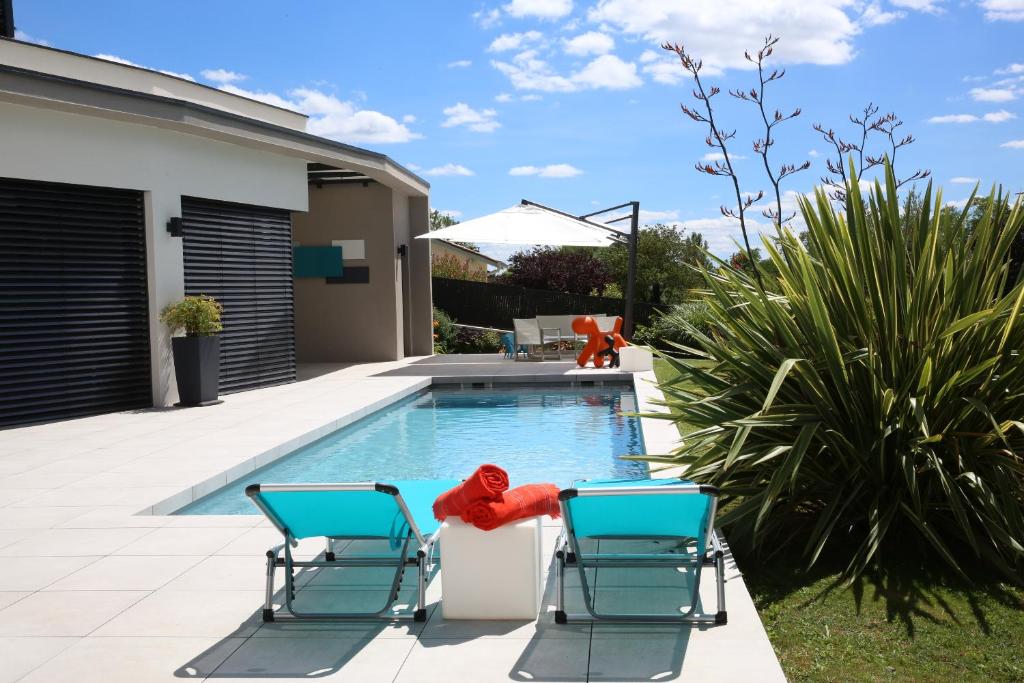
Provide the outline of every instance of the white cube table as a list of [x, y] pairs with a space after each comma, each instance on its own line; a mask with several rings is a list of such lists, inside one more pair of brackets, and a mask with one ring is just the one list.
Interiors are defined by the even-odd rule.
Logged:
[[490, 620], [535, 619], [539, 613], [542, 597], [541, 517], [533, 517], [489, 531], [483, 531], [456, 518], [450, 518], [441, 525], [440, 540], [442, 595], [442, 616], [447, 619], [486, 619]]
[[653, 359], [651, 351], [647, 348], [635, 346], [626, 346], [619, 349], [620, 359], [620, 370], [626, 372], [641, 372], [653, 370]]

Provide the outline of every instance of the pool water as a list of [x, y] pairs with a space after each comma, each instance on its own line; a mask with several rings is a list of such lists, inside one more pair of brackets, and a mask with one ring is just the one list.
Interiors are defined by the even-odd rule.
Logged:
[[333, 433], [210, 494], [180, 510], [177, 514], [257, 514], [257, 509], [243, 493], [249, 483], [336, 482], [399, 479], [465, 478], [481, 463], [495, 463], [508, 471], [511, 485], [549, 481], [565, 488], [577, 479], [621, 478], [648, 479], [646, 464], [623, 460], [618, 456], [644, 453], [639, 419], [619, 414], [636, 410], [636, 397], [631, 387], [609, 385], [597, 387], [523, 386], [488, 389], [460, 389], [438, 388], [409, 397]]

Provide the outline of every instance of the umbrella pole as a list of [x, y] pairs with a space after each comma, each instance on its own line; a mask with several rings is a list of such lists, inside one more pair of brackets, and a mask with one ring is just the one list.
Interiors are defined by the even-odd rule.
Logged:
[[634, 309], [639, 223], [639, 201], [630, 202], [632, 207], [631, 228], [628, 246], [628, 266], [625, 296], [623, 331], [623, 337], [627, 340], [632, 340], [634, 329]]

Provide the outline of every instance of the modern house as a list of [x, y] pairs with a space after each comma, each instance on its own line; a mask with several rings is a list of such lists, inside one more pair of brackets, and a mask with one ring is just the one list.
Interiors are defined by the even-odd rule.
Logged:
[[[222, 393], [295, 381], [297, 362], [391, 361], [432, 351], [430, 241], [412, 239], [428, 229], [428, 184], [387, 156], [305, 133], [306, 116], [166, 74], [0, 37], [0, 426], [169, 404], [177, 400], [168, 330], [158, 321], [161, 309], [186, 294], [209, 294], [224, 304], [220, 381]], [[303, 249], [316, 251], [320, 265], [298, 267]], [[0, 35], [13, 35], [8, 5], [0, 18]]]
[[457, 259], [467, 270], [480, 272], [486, 275], [491, 269], [500, 269], [508, 265], [499, 260], [490, 257], [454, 242], [440, 239], [432, 240], [432, 258], [436, 259], [445, 258]]

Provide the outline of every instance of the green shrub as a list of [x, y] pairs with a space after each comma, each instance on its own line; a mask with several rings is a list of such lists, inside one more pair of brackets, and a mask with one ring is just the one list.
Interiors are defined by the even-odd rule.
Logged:
[[187, 336], [206, 336], [215, 334], [222, 330], [221, 317], [224, 307], [213, 298], [207, 295], [187, 296], [180, 301], [166, 306], [161, 313], [160, 320], [170, 328], [172, 334], [183, 329]]
[[491, 330], [476, 330], [463, 327], [459, 327], [453, 344], [449, 352], [454, 353], [494, 353], [501, 350], [501, 342], [499, 334]]
[[456, 335], [458, 329], [455, 325], [453, 319], [446, 313], [440, 309], [433, 307], [433, 349], [435, 354], [441, 354], [450, 353], [454, 345]]
[[679, 346], [699, 348], [699, 342], [695, 340], [689, 329], [694, 328], [706, 335], [710, 333], [710, 311], [707, 303], [702, 300], [696, 300], [674, 306], [667, 312], [655, 318], [647, 326], [638, 326], [634, 334], [634, 342], [663, 350], [679, 350]]
[[893, 173], [887, 168], [885, 188], [877, 184], [865, 198], [854, 177], [848, 185], [848, 210], [838, 215], [820, 188], [814, 202], [801, 198], [808, 247], [787, 230], [778, 244], [765, 240], [764, 249], [779, 273], [766, 296], [748, 273], [727, 267], [705, 274], [712, 335], [689, 326], [713, 365], [697, 367], [669, 358], [680, 377], [661, 385], [674, 418], [696, 429], [668, 460], [687, 467], [686, 477], [721, 487], [730, 540], [760, 552], [788, 553], [813, 563], [823, 551], [843, 559], [849, 579], [876, 566], [891, 566], [906, 551], [916, 558], [940, 557], [956, 570], [995, 569], [1019, 582], [1024, 563], [1024, 325], [1024, 282], [1010, 282], [1010, 248], [1024, 221], [1021, 199], [1010, 209], [1002, 195], [989, 195], [982, 218], [968, 227], [965, 212], [943, 210], [942, 197], [929, 186], [920, 207], [901, 212]]

